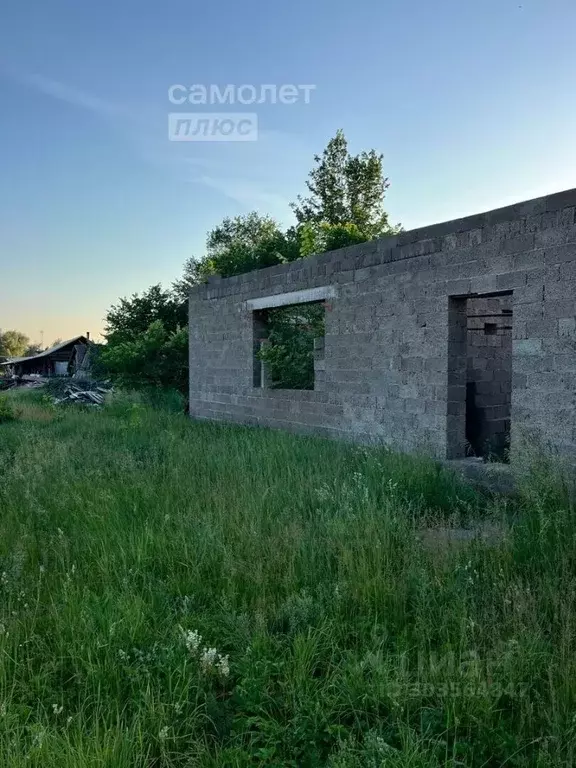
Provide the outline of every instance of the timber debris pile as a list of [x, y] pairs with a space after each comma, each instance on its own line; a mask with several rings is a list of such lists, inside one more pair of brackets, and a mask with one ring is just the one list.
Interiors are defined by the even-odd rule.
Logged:
[[0, 378], [0, 391], [37, 389], [42, 388], [45, 395], [51, 398], [54, 405], [76, 404], [100, 407], [105, 404], [106, 395], [113, 391], [110, 381], [95, 381], [87, 379], [79, 380], [72, 380], [65, 378], [49, 378], [36, 375], [28, 376], [16, 376]]
[[88, 389], [75, 385], [70, 385], [64, 391], [62, 395], [54, 397], [53, 401], [55, 405], [72, 404], [79, 404], [100, 407], [104, 405], [106, 395], [113, 390], [110, 386], [94, 386]]

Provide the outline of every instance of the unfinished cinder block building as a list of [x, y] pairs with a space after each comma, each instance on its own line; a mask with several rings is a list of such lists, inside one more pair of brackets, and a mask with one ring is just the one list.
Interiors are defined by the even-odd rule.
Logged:
[[[426, 450], [443, 459], [501, 452], [511, 443], [512, 456], [522, 434], [549, 446], [564, 456], [576, 458], [576, 189], [498, 210], [416, 230], [286, 264], [195, 287], [190, 296], [190, 415], [196, 418], [226, 420], [367, 441], [377, 441], [404, 451]], [[257, 353], [266, 336], [267, 312], [270, 308], [319, 301], [325, 305], [325, 337], [316, 341], [314, 390], [272, 389]]]

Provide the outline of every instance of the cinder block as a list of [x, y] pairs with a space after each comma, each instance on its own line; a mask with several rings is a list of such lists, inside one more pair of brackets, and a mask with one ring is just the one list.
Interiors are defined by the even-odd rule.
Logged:
[[566, 208], [574, 207], [576, 204], [576, 189], [574, 189], [548, 196], [546, 200], [546, 211], [555, 211]]
[[531, 250], [535, 248], [535, 233], [527, 233], [510, 239], [504, 240], [501, 244], [501, 252], [505, 254], [512, 254]]
[[572, 339], [576, 338], [576, 317], [571, 317], [567, 318], [562, 318], [558, 320], [559, 326], [559, 335], [562, 337], [572, 338]]
[[499, 289], [506, 290], [516, 289], [525, 285], [527, 280], [525, 271], [518, 271], [514, 272], [510, 272], [503, 274], [497, 275], [496, 279], [496, 283]]
[[513, 351], [514, 355], [523, 356], [528, 356], [541, 355], [543, 351], [542, 339], [530, 338], [528, 339], [514, 340], [513, 345]]
[[502, 290], [498, 285], [498, 274], [486, 274], [481, 276], [476, 277], [471, 280], [470, 292], [473, 294], [479, 294], [496, 292]]
[[571, 226], [569, 227], [560, 227], [549, 229], [536, 233], [535, 238], [536, 247], [547, 248], [576, 242], [576, 227]]
[[576, 260], [576, 243], [569, 243], [571, 244], [562, 245], [550, 248], [546, 248], [544, 252], [544, 260], [546, 264], [559, 264]]

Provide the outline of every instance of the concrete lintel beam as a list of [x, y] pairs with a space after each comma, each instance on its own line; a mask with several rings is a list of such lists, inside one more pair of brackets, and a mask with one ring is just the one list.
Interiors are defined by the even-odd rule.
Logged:
[[323, 286], [315, 288], [292, 292], [277, 294], [246, 301], [246, 309], [254, 311], [291, 305], [320, 301], [337, 297], [337, 286]]

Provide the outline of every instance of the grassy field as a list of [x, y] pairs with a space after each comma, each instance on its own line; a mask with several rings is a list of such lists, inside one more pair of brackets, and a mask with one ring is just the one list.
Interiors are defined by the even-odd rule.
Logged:
[[[17, 421], [0, 425], [0, 766], [144, 768], [199, 766], [328, 766], [332, 768], [462, 766], [573, 766], [576, 761], [576, 511], [547, 470], [531, 476], [515, 501], [483, 499], [427, 460], [261, 430], [191, 423], [186, 417], [120, 398], [104, 412], [56, 411], [35, 393], [11, 399], [23, 410]], [[510, 524], [509, 535], [497, 547], [473, 543], [462, 548], [433, 551], [423, 545], [418, 531], [426, 526], [461, 524], [481, 516]]]

